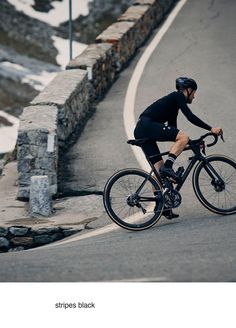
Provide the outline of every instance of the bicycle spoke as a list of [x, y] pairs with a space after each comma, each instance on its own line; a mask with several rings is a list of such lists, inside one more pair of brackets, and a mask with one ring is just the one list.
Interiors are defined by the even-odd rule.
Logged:
[[[142, 171], [138, 170], [126, 170], [117, 173], [117, 177], [115, 176], [111, 178], [110, 186], [105, 188], [105, 193], [109, 192], [109, 198], [104, 193], [104, 201], [106, 205], [106, 209], [111, 218], [121, 226], [133, 230], [141, 230], [158, 220], [160, 216], [160, 212], [156, 213], [155, 214], [154, 209], [156, 202], [154, 195], [154, 190], [160, 190], [155, 180]], [[162, 209], [163, 203], [160, 203], [160, 210]], [[140, 192], [137, 194], [137, 189]]]
[[231, 180], [234, 174], [235, 176], [236, 174], [236, 172], [231, 172], [233, 173], [224, 180], [227, 182], [231, 181]]

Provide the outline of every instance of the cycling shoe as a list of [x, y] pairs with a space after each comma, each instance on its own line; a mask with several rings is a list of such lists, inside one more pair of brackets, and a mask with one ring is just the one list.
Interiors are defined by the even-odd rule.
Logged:
[[[176, 218], [180, 217], [179, 216], [179, 214], [177, 214], [173, 213], [172, 209], [169, 209], [164, 207], [164, 209], [162, 213], [162, 217], [163, 215], [166, 219], [170, 220]], [[158, 211], [157, 204], [154, 209], [154, 212]]]
[[162, 178], [166, 177], [170, 177], [171, 178], [175, 181], [177, 182], [181, 179], [180, 178], [172, 168], [167, 168], [163, 165], [162, 165], [159, 171]]
[[166, 219], [170, 220], [176, 218], [180, 217], [179, 216], [179, 214], [172, 213], [174, 212], [170, 209], [164, 209], [162, 213], [162, 214]]

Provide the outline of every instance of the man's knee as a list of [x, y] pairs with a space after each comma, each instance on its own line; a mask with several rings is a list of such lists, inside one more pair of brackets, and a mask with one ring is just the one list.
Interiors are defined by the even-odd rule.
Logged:
[[178, 135], [177, 133], [176, 141], [180, 141], [185, 144], [187, 145], [189, 141], [189, 138], [187, 134], [183, 131], [179, 131]]

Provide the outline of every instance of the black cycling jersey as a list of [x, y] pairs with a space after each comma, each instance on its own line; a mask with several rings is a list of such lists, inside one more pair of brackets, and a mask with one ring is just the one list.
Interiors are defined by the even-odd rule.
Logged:
[[196, 116], [195, 116], [187, 105], [187, 100], [184, 94], [179, 91], [175, 91], [166, 96], [161, 98], [152, 104], [140, 115], [140, 120], [143, 117], [147, 117], [154, 122], [163, 123], [168, 122], [169, 126], [177, 127], [177, 117], [179, 108], [182, 112], [191, 123], [197, 126], [210, 131], [211, 127]]

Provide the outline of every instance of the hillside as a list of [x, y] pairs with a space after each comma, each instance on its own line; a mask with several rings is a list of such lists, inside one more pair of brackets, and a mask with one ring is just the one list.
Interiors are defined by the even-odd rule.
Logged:
[[[1, 0], [0, 5], [0, 109], [18, 117], [22, 109], [55, 76], [55, 73], [64, 68], [69, 60], [69, 55], [65, 48], [68, 46], [68, 12], [63, 11], [68, 5], [68, 0], [59, 0], [55, 1], [51, 0]], [[117, 18], [128, 6], [132, 1], [122, 0], [118, 2], [115, 0], [88, 0], [80, 1], [80, 6], [78, 6], [78, 0], [72, 1], [73, 15], [73, 54], [76, 55], [85, 48], [85, 44], [92, 43], [97, 35]], [[63, 51], [63, 57], [59, 53]]]

